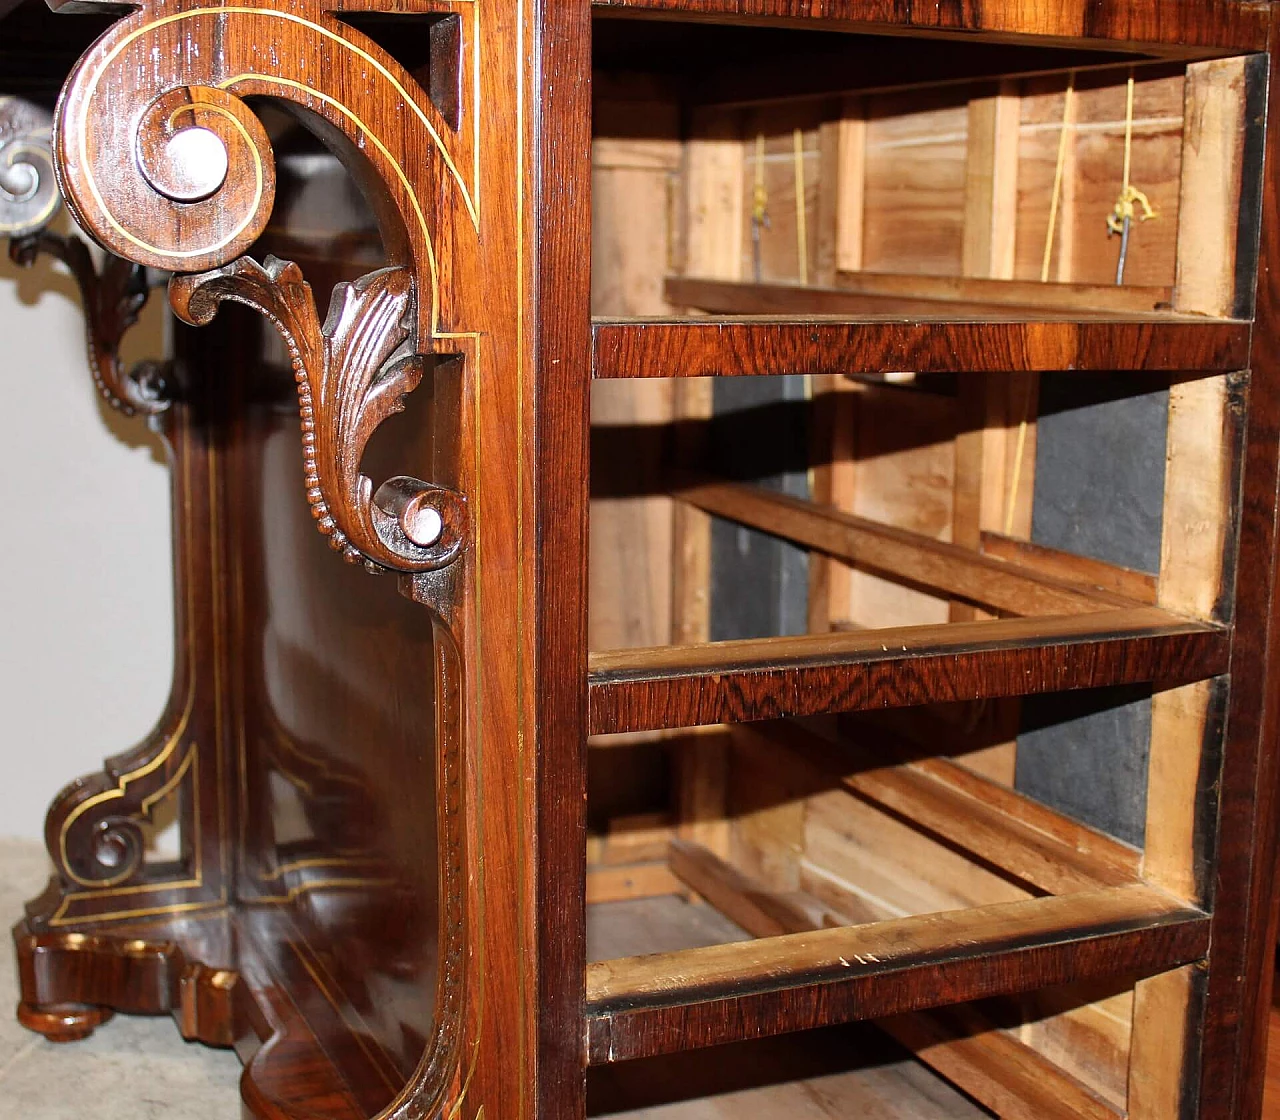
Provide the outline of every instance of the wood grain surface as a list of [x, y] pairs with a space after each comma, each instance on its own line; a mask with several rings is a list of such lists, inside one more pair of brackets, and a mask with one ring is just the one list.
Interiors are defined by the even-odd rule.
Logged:
[[1250, 332], [1247, 325], [1231, 322], [1092, 323], [1088, 322], [1002, 322], [988, 313], [985, 322], [905, 321], [893, 316], [859, 316], [855, 323], [786, 316], [771, 319], [596, 321], [594, 376], [600, 378], [742, 376], [967, 372], [1190, 370], [1229, 372], [1246, 366]]
[[1207, 918], [1145, 887], [1127, 886], [1057, 898], [1047, 898], [718, 946], [595, 963], [588, 968], [587, 999], [591, 1062], [605, 1063], [854, 1019], [875, 1017], [1104, 975], [1150, 974], [1197, 959], [1206, 951]]
[[1152, 607], [1058, 618], [948, 624], [838, 634], [713, 643], [698, 646], [595, 653], [590, 660], [591, 727], [594, 734], [752, 720], [1094, 687], [1141, 681], [1182, 682], [1216, 676], [1226, 668], [1230, 637], [1218, 628], [1181, 620]]

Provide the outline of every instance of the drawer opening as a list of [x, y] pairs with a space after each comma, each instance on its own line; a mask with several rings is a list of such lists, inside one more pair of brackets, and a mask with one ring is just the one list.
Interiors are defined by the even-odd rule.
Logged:
[[1266, 59], [1258, 54], [1177, 60], [1014, 46], [777, 29], [721, 28], [597, 18], [594, 49], [593, 304], [598, 316], [834, 316], [853, 321], [885, 315], [924, 320], [1014, 318], [1108, 322], [1253, 317]]
[[[609, 1077], [646, 1065], [673, 1031], [706, 1045], [748, 1035], [765, 1007], [790, 1029], [866, 1017], [983, 1105], [1007, 1116], [1119, 1116], [1134, 1107], [1157, 1048], [1182, 1044], [1172, 1009], [1195, 1006], [1210, 854], [1233, 592], [1257, 218], [1257, 58], [1034, 58], [1004, 44], [981, 58], [951, 41], [929, 83], [885, 75], [921, 42], [772, 29], [780, 54], [810, 61], [778, 72], [751, 63], [748, 28], [736, 56], [698, 62], [694, 27], [596, 20], [593, 257], [594, 354], [591, 561], [592, 726], [587, 881], [595, 963], [588, 975], [588, 1046]], [[951, 932], [946, 958], [840, 979], [842, 948], [869, 959], [940, 914]], [[1033, 979], [991, 942], [1007, 908], [1054, 931]], [[1134, 201], [1123, 283], [1116, 284], [1121, 235], [1106, 228], [1124, 184], [1125, 159], [1155, 218]], [[1061, 977], [1049, 961], [1077, 933], [1111, 972]], [[805, 973], [797, 936], [834, 951]], [[999, 992], [967, 986], [988, 966], [1003, 978]], [[1127, 949], [1109, 940], [1115, 918], [1134, 936]], [[905, 991], [920, 993], [909, 1008], [877, 1004]]]
[[[1175, 898], [1162, 871], [1164, 820], [1151, 824], [1145, 851], [976, 772], [963, 759], [964, 713], [959, 708], [817, 721], [785, 721], [688, 731], [664, 743], [677, 777], [676, 811], [619, 818], [593, 837], [588, 848], [588, 1032], [593, 1062], [608, 1066], [659, 1053], [679, 1036], [681, 1045], [711, 1045], [754, 1036], [765, 1021], [776, 1031], [866, 1018], [954, 1084], [1000, 1114], [1031, 1115], [1051, 1096], [1066, 1115], [1125, 1115], [1135, 1019], [1149, 1020], [1163, 995], [1197, 984], [1207, 920], [1198, 906]], [[642, 1074], [623, 1071], [596, 1078], [615, 1096]], [[1070, 944], [1071, 976], [1062, 977], [1053, 958]], [[607, 739], [594, 741], [593, 754], [628, 748]]]

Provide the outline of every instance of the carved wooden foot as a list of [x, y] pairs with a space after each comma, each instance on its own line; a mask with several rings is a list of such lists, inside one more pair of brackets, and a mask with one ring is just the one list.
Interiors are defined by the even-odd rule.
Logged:
[[220, 1046], [230, 1046], [234, 1039], [232, 1024], [238, 975], [231, 970], [210, 968], [194, 960], [175, 941], [134, 937], [127, 933], [35, 932], [23, 921], [14, 930], [21, 994], [17, 1015], [19, 1023], [56, 1043], [83, 1040], [116, 1013], [173, 1014], [185, 1038]]
[[[73, 1042], [87, 1037], [115, 1014], [170, 1014], [186, 1040], [235, 1049], [247, 1068], [241, 1086], [247, 1116], [273, 1120], [362, 1120], [381, 1113], [393, 1097], [396, 1078], [408, 1079], [414, 1066], [408, 1057], [397, 1065], [391, 1049], [370, 1046], [367, 1032], [374, 994], [341, 968], [344, 947], [275, 904], [167, 917], [135, 925], [117, 923], [105, 929], [87, 925], [78, 930], [39, 931], [22, 921], [13, 929], [20, 983], [19, 1022], [54, 1042]], [[351, 907], [354, 898], [349, 890], [313, 891], [310, 896], [328, 913]], [[406, 1041], [413, 1054], [421, 1053], [427, 1043], [420, 1036]], [[377, 909], [382, 929], [395, 927], [383, 908]]]
[[17, 1020], [26, 1028], [42, 1035], [50, 1042], [61, 1043], [80, 1041], [90, 1036], [96, 1028], [112, 1018], [115, 1012], [106, 1008], [74, 1004], [38, 1006], [25, 1002], [20, 1002], [17, 1009]]

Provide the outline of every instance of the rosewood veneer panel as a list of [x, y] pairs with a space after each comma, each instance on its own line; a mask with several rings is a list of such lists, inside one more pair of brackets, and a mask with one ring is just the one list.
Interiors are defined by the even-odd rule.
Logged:
[[683, 951], [607, 961], [589, 966], [587, 976], [588, 1045], [591, 1063], [601, 1064], [859, 1019], [871, 1018], [1106, 976], [1155, 974], [1198, 959], [1208, 950], [1208, 918], [1147, 887], [1126, 886], [1062, 897], [1046, 898]]
[[593, 0], [595, 8], [626, 14], [646, 14], [672, 18], [817, 26], [846, 25], [864, 31], [918, 30], [943, 34], [982, 32], [1011, 39], [1030, 35], [1039, 46], [1055, 40], [1070, 40], [1073, 45], [1155, 50], [1174, 56], [1190, 54], [1197, 48], [1217, 48], [1234, 53], [1266, 49], [1269, 9], [1252, 3], [1188, 3], [1184, 0], [1131, 0], [1125, 4], [1070, 0], [1046, 4], [1037, 0], [1001, 0], [983, 3], [920, 3], [909, 0]]
[[594, 326], [594, 378], [607, 378], [864, 374], [881, 374], [909, 370], [918, 374], [959, 372], [1164, 371], [1231, 372], [1248, 366], [1250, 327], [1241, 321], [1094, 322], [1036, 321], [914, 321], [886, 316], [856, 321], [806, 318], [780, 319], [752, 318], [681, 320], [597, 320]]
[[985, 621], [597, 653], [590, 658], [591, 732], [600, 734], [683, 727], [1099, 687], [1150, 681], [1183, 683], [1219, 675], [1228, 669], [1229, 633], [1209, 624], [1185, 620], [1153, 607], [1064, 617]]

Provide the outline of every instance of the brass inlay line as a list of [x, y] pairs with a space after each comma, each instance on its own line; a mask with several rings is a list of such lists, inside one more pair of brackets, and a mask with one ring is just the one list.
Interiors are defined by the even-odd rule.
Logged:
[[473, 39], [474, 43], [473, 56], [473, 98], [474, 102], [473, 121], [473, 176], [476, 201], [476, 229], [479, 230], [479, 206], [482, 181], [481, 176], [481, 109], [482, 105], [481, 56], [483, 37], [481, 30], [481, 5], [478, 0], [463, 0], [473, 4]]
[[128, 786], [153, 772], [166, 762], [180, 743], [185, 732], [194, 703], [194, 688], [189, 694], [187, 707], [178, 725], [156, 757], [139, 769], [122, 776], [115, 789], [104, 791], [80, 803], [63, 822], [60, 831], [59, 842], [61, 862], [68, 876], [79, 885], [100, 893], [99, 887], [110, 887], [122, 881], [132, 872], [127, 871], [113, 880], [96, 881], [83, 878], [74, 872], [70, 866], [67, 845], [67, 836], [70, 829], [78, 819], [90, 810], [104, 803], [125, 797]]
[[[357, 55], [381, 74], [418, 118], [426, 129], [451, 174], [458, 184], [473, 225], [479, 229], [479, 207], [436, 128], [413, 96], [381, 61], [349, 40], [320, 24], [288, 12], [254, 7], [227, 6], [186, 13], [176, 17], [226, 13], [259, 15], [288, 20], [306, 27]], [[476, 111], [477, 125], [480, 112], [480, 105], [477, 97]], [[266, 80], [275, 80], [271, 76], [263, 75]]]
[[[289, 942], [295, 956], [303, 966], [324, 998], [351, 1033], [366, 1056], [377, 1069], [389, 1090], [396, 1092], [402, 1079], [394, 1057], [388, 1052], [359, 1011], [348, 998], [340, 1002], [329, 985], [341, 992], [341, 985], [331, 974], [320, 957], [304, 938]], [[353, 1030], [347, 1012], [356, 1020], [360, 1030]]]
[[[333, 760], [325, 757], [322, 753], [308, 751], [281, 728], [273, 715], [271, 738], [284, 754], [310, 764], [320, 773], [329, 775], [333, 782], [363, 789], [363, 784], [356, 778], [339, 773], [334, 769]], [[264, 747], [279, 765], [276, 769], [285, 779], [308, 796], [315, 796], [315, 786], [302, 777], [287, 770], [281, 762], [281, 755], [268, 746]]]
[[265, 882], [273, 882], [292, 872], [317, 868], [366, 867], [377, 866], [378, 861], [372, 858], [338, 857], [327, 858], [323, 857], [313, 857], [288, 862], [269, 872], [260, 874], [259, 878]]
[[[226, 804], [224, 713], [224, 684], [222, 675], [224, 666], [223, 623], [227, 616], [221, 566], [223, 557], [221, 512], [218, 500], [221, 494], [218, 484], [218, 455], [216, 443], [209, 441], [206, 446], [211, 589], [213, 618], [214, 704], [215, 759], [219, 830], [219, 850], [220, 858], [219, 879], [224, 892], [232, 863], [230, 848], [231, 839]], [[200, 825], [198, 812], [195, 818], [198, 835]]]
[[[178, 913], [189, 913], [195, 911], [223, 909], [226, 904], [225, 896], [218, 899], [153, 907], [149, 908], [92, 915], [92, 921], [96, 923], [141, 917], [162, 916]], [[74, 924], [86, 920], [85, 917], [66, 919], [59, 915], [49, 920], [49, 926], [56, 927]]]
[[[234, 867], [234, 874], [247, 878], [248, 828], [249, 806], [246, 724], [246, 714], [249, 703], [247, 695], [247, 674], [241, 673], [239, 677], [240, 713], [237, 729], [236, 747], [239, 764], [237, 777], [238, 799], [237, 827], [240, 842]], [[232, 574], [236, 591], [234, 606], [238, 643], [242, 649], [247, 642], [247, 629], [245, 617], [244, 557], [243, 538], [245, 517], [237, 516], [234, 522], [235, 549], [232, 554]], [[233, 411], [233, 429], [237, 447], [247, 446], [243, 380], [235, 380], [237, 397]], [[240, 465], [243, 470], [243, 452], [241, 452]], [[227, 871], [230, 875], [233, 871], [230, 866]]]
[[[528, 880], [527, 847], [525, 832], [525, 776], [527, 772], [524, 697], [525, 588], [524, 579], [524, 459], [526, 446], [524, 428], [525, 392], [524, 349], [526, 344], [524, 305], [525, 264], [524, 253], [524, 206], [525, 144], [524, 121], [526, 75], [522, 68], [524, 56], [524, 3], [519, 0], [518, 9], [516, 84], [517, 88], [517, 273], [516, 277], [518, 338], [516, 348], [518, 437], [516, 450], [518, 489], [516, 497], [518, 554], [516, 566], [517, 589], [516, 698], [518, 779], [517, 784], [517, 864], [519, 879], [517, 890], [518, 926], [524, 936], [530, 928], [526, 907], [525, 886]], [[528, 1068], [527, 1033], [530, 1019], [526, 969], [518, 971], [519, 1004], [522, 1012], [519, 1032], [520, 1084], [520, 1114], [527, 1117], [529, 1110], [529, 1086], [533, 1079]]]
[[390, 877], [378, 879], [355, 877], [335, 877], [326, 879], [319, 879], [289, 887], [285, 895], [269, 895], [247, 900], [254, 905], [285, 905], [310, 892], [325, 889], [357, 889], [382, 890], [395, 886], [395, 879]]
[[153, 893], [187, 887], [194, 887], [202, 885], [198, 879], [191, 878], [184, 880], [142, 884], [135, 886], [110, 888], [88, 892], [75, 892], [65, 898], [58, 914], [64, 914], [69, 903], [75, 899], [117, 897]]
[[[64, 916], [75, 899], [125, 896], [153, 893], [163, 890], [196, 889], [203, 887], [203, 848], [200, 821], [200, 789], [198, 782], [193, 784], [194, 856], [194, 876], [172, 881], [103, 889], [91, 883], [88, 891], [64, 895], [50, 925], [70, 924], [71, 920]], [[184, 584], [187, 621], [185, 635], [187, 650], [186, 672], [187, 682], [187, 702], [179, 726], [163, 748], [163, 756], [122, 777], [118, 791], [120, 796], [129, 782], [154, 771], [175, 748], [185, 730], [194, 708], [197, 686], [193, 670], [196, 608], [194, 592], [195, 562], [190, 549], [184, 549]], [[179, 462], [185, 495], [191, 494], [191, 455], [186, 438], [181, 443]], [[90, 802], [77, 808], [62, 826], [59, 840], [63, 866], [67, 868], [66, 839], [70, 824], [90, 806]], [[138, 911], [93, 915], [95, 922], [138, 916]], [[183, 515], [190, 528], [191, 511], [189, 503], [184, 503]], [[226, 903], [225, 883], [221, 889], [221, 902]], [[145, 911], [141, 913], [163, 913], [172, 908], [156, 911]]]
[[199, 745], [193, 741], [186, 756], [176, 772], [163, 786], [154, 793], [143, 799], [139, 806], [141, 815], [146, 816], [152, 806], [165, 797], [175, 789], [189, 770], [194, 770]]
[[192, 697], [177, 729], [173, 732], [156, 758], [138, 770], [122, 776], [116, 788], [97, 794], [78, 805], [61, 825], [59, 842], [61, 858], [68, 876], [79, 885], [96, 890], [99, 886], [108, 887], [112, 885], [111, 881], [98, 881], [86, 879], [76, 874], [68, 865], [67, 834], [74, 823], [87, 812], [101, 804], [124, 797], [127, 790], [128, 785], [148, 775], [166, 762], [176, 748], [184, 733], [191, 710]]
[[[479, 228], [481, 185], [481, 107], [482, 103], [481, 56], [483, 37], [481, 26], [481, 5], [478, 0], [452, 0], [456, 6], [471, 6], [474, 25], [471, 36], [472, 42], [472, 77], [474, 109], [472, 114], [473, 122], [473, 179], [471, 187], [475, 201], [474, 207], [469, 207], [474, 225]], [[348, 8], [344, 6], [336, 11], [367, 11], [375, 9]]]
[[429, 267], [431, 294], [430, 320], [433, 336], [439, 320], [439, 297], [438, 268], [432, 236], [419, 200], [406, 173], [383, 142], [356, 113], [332, 97], [302, 83], [281, 77], [245, 73], [223, 81], [218, 88], [229, 89], [244, 82], [260, 81], [268, 85], [280, 85], [297, 90], [329, 106], [348, 118], [377, 148], [395, 172], [413, 209], [424, 239]]
[[[97, 898], [150, 893], [203, 886], [201, 877], [183, 880], [123, 887], [111, 887], [111, 883], [118, 883], [128, 876], [128, 872], [112, 880], [107, 880], [103, 889], [94, 888], [88, 895], [81, 893], [65, 895], [50, 924], [55, 925], [63, 918], [73, 899], [89, 897]], [[153, 804], [161, 800], [180, 784], [189, 769], [193, 773], [193, 783], [198, 783], [198, 766], [197, 743], [192, 743], [191, 748], [178, 771], [163, 787], [141, 802], [140, 814], [145, 815]], [[100, 917], [95, 915], [93, 920], [108, 920], [116, 916], [108, 913]], [[197, 819], [197, 846], [199, 824]], [[68, 867], [68, 874], [73, 874]]]

